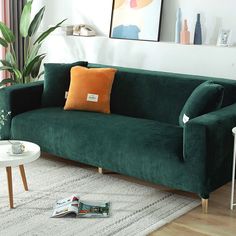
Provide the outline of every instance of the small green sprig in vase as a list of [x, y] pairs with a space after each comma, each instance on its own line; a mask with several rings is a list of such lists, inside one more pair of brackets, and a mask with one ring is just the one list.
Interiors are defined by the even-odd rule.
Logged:
[[7, 117], [12, 113], [10, 112], [5, 112], [4, 110], [0, 110], [0, 140], [1, 138], [1, 130], [3, 126], [4, 126], [6, 121], [7, 121]]

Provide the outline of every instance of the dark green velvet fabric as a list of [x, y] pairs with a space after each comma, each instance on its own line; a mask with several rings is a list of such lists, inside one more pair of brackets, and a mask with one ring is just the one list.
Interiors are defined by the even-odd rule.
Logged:
[[[119, 67], [112, 66], [118, 69], [117, 73], [116, 73], [112, 89], [111, 98], [111, 112], [113, 113], [142, 118], [156, 120], [161, 122], [179, 125], [179, 115], [185, 103], [195, 88], [203, 82], [211, 80], [221, 85], [226, 89], [222, 106], [226, 106], [236, 102], [236, 81], [223, 79], [191, 75], [179, 74], [155, 71], [151, 71]], [[93, 64], [89, 63], [87, 67], [112, 67], [108, 65]]]
[[130, 117], [113, 114], [108, 115], [98, 113], [78, 111], [65, 111], [61, 108], [44, 108], [18, 115], [12, 119], [12, 137], [15, 139], [29, 140], [39, 144], [43, 150], [69, 159], [79, 161], [96, 166], [101, 166], [111, 170], [154, 182], [164, 184], [172, 187], [184, 189], [190, 191], [200, 191], [201, 182], [200, 184], [201, 175], [197, 175], [192, 174], [192, 170], [196, 170], [193, 173], [201, 173], [202, 170], [194, 167], [188, 169], [182, 161], [183, 145], [183, 129], [178, 126], [160, 123], [156, 121]]
[[[231, 180], [232, 169], [233, 149], [233, 141], [232, 128], [236, 126], [236, 104], [231, 105], [216, 111], [202, 115], [189, 121], [185, 126], [184, 131], [184, 156], [185, 162], [195, 159], [196, 163], [196, 166], [200, 164], [202, 165], [206, 183], [206, 188], [208, 193], [221, 186]], [[202, 155], [198, 155], [199, 152]]]
[[[212, 191], [226, 183], [231, 178], [233, 139], [231, 130], [236, 124], [236, 81], [213, 78], [138, 70], [126, 68], [119, 68], [114, 81], [111, 96], [111, 109], [113, 113], [109, 115], [97, 113], [77, 111], [64, 111], [62, 107], [52, 107], [36, 109], [40, 106], [42, 91], [42, 84], [34, 85], [22, 85], [18, 87], [7, 88], [0, 92], [0, 106], [13, 111], [13, 119], [7, 128], [7, 132], [11, 131], [12, 138], [28, 140], [39, 144], [43, 151], [55, 154], [64, 158], [78, 161], [105, 168], [121, 173], [182, 190], [194, 192], [206, 197]], [[225, 88], [225, 92], [222, 106], [219, 110], [202, 115], [192, 119], [183, 128], [178, 125], [179, 114], [188, 98], [196, 87], [206, 80], [214, 80]], [[103, 65], [89, 64], [89, 67], [106, 67]], [[20, 102], [23, 97], [24, 103]]]
[[[102, 114], [94, 112], [72, 111], [66, 111], [62, 108], [44, 108], [31, 111], [21, 114], [14, 118], [12, 122], [12, 137], [15, 138], [31, 140], [40, 144], [45, 151], [56, 153], [60, 156], [67, 156], [77, 160], [81, 160], [87, 163], [91, 164], [95, 161], [98, 165], [104, 156], [116, 162], [119, 155], [131, 155], [146, 156], [151, 155], [153, 159], [158, 155], [163, 155], [164, 158], [167, 147], [169, 151], [165, 159], [171, 160], [173, 159], [180, 160], [182, 156], [182, 139], [183, 131], [180, 127], [167, 124], [162, 124], [156, 121], [129, 117], [113, 114]], [[73, 152], [78, 149], [78, 153], [75, 156]], [[167, 137], [164, 140], [163, 136]]]
[[12, 117], [13, 117], [18, 114], [26, 111], [38, 108], [41, 106], [41, 97], [43, 89], [43, 81], [39, 81], [37, 82], [26, 84], [20, 84], [7, 87], [0, 89], [0, 110], [8, 111], [12, 112], [10, 116], [8, 116], [8, 120], [5, 124], [3, 128], [1, 130], [1, 139], [9, 139], [10, 137], [10, 131], [11, 121]]
[[44, 64], [44, 69], [45, 73], [44, 80], [44, 89], [42, 97], [42, 106], [45, 107], [60, 106], [64, 106], [65, 102], [65, 92], [69, 90], [70, 80], [70, 69], [74, 66], [84, 66], [86, 67], [88, 63], [83, 61], [77, 61], [79, 62], [71, 63], [48, 63]]
[[223, 101], [224, 91], [224, 87], [221, 85], [217, 84], [212, 81], [207, 81], [201, 84], [196, 88], [194, 90], [186, 102], [180, 114], [179, 119], [179, 125], [183, 127], [188, 120], [183, 121], [187, 118], [192, 119], [196, 117], [207, 113], [218, 109], [221, 107]]
[[[44, 108], [31, 111], [20, 114], [13, 118], [11, 131], [13, 139], [19, 139], [28, 140], [39, 144], [44, 151], [69, 159], [109, 169], [114, 171], [171, 187], [187, 191], [195, 192], [205, 196], [211, 191], [228, 181], [230, 177], [230, 168], [232, 165], [232, 136], [230, 128], [236, 121], [236, 112], [227, 107], [225, 109], [228, 113], [225, 118], [230, 118], [228, 125], [227, 131], [221, 134], [227, 138], [225, 141], [219, 138], [221, 135], [212, 136], [217, 125], [220, 120], [224, 120], [224, 112], [218, 111], [207, 118], [203, 118], [203, 122], [197, 122], [201, 117], [192, 120], [186, 125], [184, 134], [182, 127], [161, 123], [156, 121], [130, 117], [113, 114], [108, 115], [98, 113], [78, 111], [65, 111], [61, 108]], [[209, 135], [206, 130], [209, 126], [213, 129]], [[223, 151], [226, 145], [229, 149], [223, 156]], [[207, 141], [207, 135], [213, 140]], [[222, 171], [227, 167], [228, 173]], [[183, 151], [186, 157], [183, 162]], [[222, 159], [225, 162], [222, 167]], [[236, 109], [236, 105], [232, 108]]]

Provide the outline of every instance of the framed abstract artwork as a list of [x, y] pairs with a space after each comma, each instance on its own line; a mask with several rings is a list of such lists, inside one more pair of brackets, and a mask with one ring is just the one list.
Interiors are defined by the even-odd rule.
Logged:
[[125, 39], [138, 40], [159, 41], [161, 20], [161, 16], [162, 10], [163, 0], [113, 0], [112, 14], [111, 18], [110, 33], [110, 38]]

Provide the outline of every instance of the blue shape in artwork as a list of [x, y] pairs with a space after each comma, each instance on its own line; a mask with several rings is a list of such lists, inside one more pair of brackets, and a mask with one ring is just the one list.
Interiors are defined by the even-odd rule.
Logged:
[[139, 35], [138, 35], [140, 31], [141, 30], [137, 27], [139, 26], [134, 25], [130, 25], [126, 26], [122, 25], [120, 25], [116, 27], [113, 30], [112, 37], [116, 38], [129, 39], [139, 39]]

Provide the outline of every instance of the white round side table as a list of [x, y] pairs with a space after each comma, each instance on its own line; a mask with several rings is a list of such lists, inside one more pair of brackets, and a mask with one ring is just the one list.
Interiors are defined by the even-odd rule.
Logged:
[[[29, 142], [17, 140], [9, 140], [11, 141], [4, 140], [6, 141], [0, 141], [0, 167], [5, 167], [6, 169], [7, 174], [8, 186], [9, 198], [10, 208], [14, 208], [13, 198], [13, 194], [12, 173], [12, 167], [20, 166], [19, 167], [24, 187], [25, 190], [28, 191], [28, 187], [24, 168], [24, 164], [31, 162], [35, 160], [40, 157], [40, 147], [36, 144]], [[21, 154], [12, 154], [11, 151], [11, 143], [17, 142], [15, 141], [23, 143], [25, 147], [25, 151]]]
[[232, 131], [234, 138], [234, 144], [233, 157], [233, 161], [232, 176], [232, 181], [231, 196], [230, 208], [232, 211], [235, 205], [236, 207], [236, 203], [234, 203], [234, 197], [235, 181], [235, 172], [236, 156], [236, 128], [235, 126], [232, 130]]

